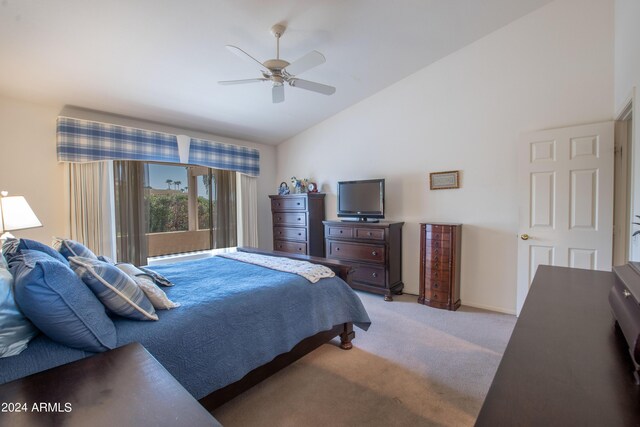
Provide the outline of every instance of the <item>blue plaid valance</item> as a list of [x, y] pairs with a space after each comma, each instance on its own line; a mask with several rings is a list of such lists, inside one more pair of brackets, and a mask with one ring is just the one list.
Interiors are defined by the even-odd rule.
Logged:
[[[86, 162], [104, 160], [130, 160], [181, 163], [177, 136], [164, 133], [111, 124], [58, 116], [57, 125], [57, 153], [59, 161], [72, 162]], [[257, 149], [192, 138], [189, 145], [188, 163], [220, 169], [232, 170], [258, 177], [260, 155]]]

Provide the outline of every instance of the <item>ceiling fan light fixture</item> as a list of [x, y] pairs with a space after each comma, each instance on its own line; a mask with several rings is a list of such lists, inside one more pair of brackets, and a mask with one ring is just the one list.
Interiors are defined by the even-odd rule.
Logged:
[[279, 40], [287, 28], [281, 24], [275, 24], [271, 29], [271, 33], [276, 39], [276, 58], [267, 60], [262, 63], [251, 56], [243, 50], [234, 46], [228, 45], [227, 49], [233, 53], [254, 66], [259, 63], [259, 68], [263, 78], [226, 81], [219, 82], [219, 84], [227, 85], [240, 84], [263, 81], [269, 81], [273, 82], [272, 103], [279, 103], [284, 101], [284, 83], [288, 83], [290, 86], [326, 95], [331, 95], [336, 92], [334, 87], [322, 84], [299, 79], [296, 76], [325, 62], [325, 58], [321, 53], [314, 50], [305, 55], [292, 63], [279, 58]]

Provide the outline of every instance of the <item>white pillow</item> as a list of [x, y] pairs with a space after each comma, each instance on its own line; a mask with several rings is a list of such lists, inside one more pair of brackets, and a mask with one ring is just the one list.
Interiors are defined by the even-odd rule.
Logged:
[[156, 285], [151, 277], [144, 272], [133, 265], [128, 263], [121, 263], [116, 266], [133, 279], [151, 302], [155, 309], [169, 309], [179, 307], [180, 303], [173, 302], [166, 296], [165, 292]]

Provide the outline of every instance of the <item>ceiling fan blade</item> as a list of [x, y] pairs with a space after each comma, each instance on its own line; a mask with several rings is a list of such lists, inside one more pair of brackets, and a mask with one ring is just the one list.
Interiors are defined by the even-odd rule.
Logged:
[[230, 45], [226, 45], [226, 48], [231, 52], [240, 58], [254, 65], [257, 65], [260, 71], [264, 73], [270, 74], [264, 65], [259, 61], [247, 53], [243, 50], [235, 46]]
[[290, 79], [288, 83], [292, 86], [319, 93], [326, 95], [331, 95], [335, 93], [336, 89], [335, 87], [330, 86], [318, 83], [300, 79]]
[[314, 50], [302, 57], [292, 63], [285, 68], [286, 72], [294, 76], [302, 73], [312, 68], [322, 64], [326, 61], [324, 56], [319, 52]]
[[284, 101], [284, 85], [280, 84], [281, 85], [274, 85], [272, 89], [272, 99], [273, 103], [280, 103]]
[[247, 83], [262, 82], [267, 81], [270, 79], [262, 78], [256, 78], [254, 79], [245, 79], [239, 80], [223, 81], [219, 81], [218, 84], [225, 85], [245, 84]]

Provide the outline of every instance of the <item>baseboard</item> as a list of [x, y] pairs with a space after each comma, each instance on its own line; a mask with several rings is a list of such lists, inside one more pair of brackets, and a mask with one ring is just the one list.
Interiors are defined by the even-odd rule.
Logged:
[[463, 300], [462, 303], [463, 306], [467, 306], [496, 312], [513, 315], [516, 315], [516, 311], [514, 310], [482, 304], [471, 302], [470, 302]]
[[[513, 315], [516, 315], [516, 311], [488, 305], [473, 303], [469, 303], [463, 300], [462, 302], [462, 306], [467, 306], [496, 312]], [[412, 293], [406, 292], [403, 294], [418, 297], [418, 295]]]

